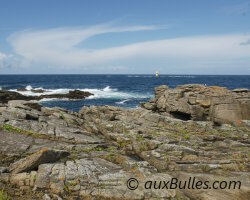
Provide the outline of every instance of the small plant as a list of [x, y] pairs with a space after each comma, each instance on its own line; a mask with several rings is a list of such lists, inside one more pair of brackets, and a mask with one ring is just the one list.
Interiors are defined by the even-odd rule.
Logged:
[[103, 151], [105, 149], [103, 147], [99, 146], [98, 146], [93, 149], [96, 151]]
[[128, 136], [130, 132], [128, 129], [124, 129], [124, 134]]
[[81, 151], [85, 153], [89, 153], [90, 151], [90, 149], [88, 148], [83, 148]]
[[33, 181], [35, 184], [36, 180], [36, 173], [33, 178]]
[[74, 180], [70, 182], [70, 186], [73, 187], [77, 185], [77, 181], [75, 180]]
[[142, 141], [144, 139], [142, 135], [138, 134], [136, 136], [136, 140], [138, 141]]
[[190, 135], [188, 134], [187, 133], [184, 137], [185, 140], [189, 140], [190, 139]]
[[9, 198], [7, 193], [3, 191], [5, 190], [3, 189], [1, 190], [0, 191], [0, 200], [8, 200], [11, 198]]
[[146, 151], [146, 148], [144, 144], [143, 143], [140, 147], [140, 151]]
[[204, 172], [208, 172], [210, 168], [209, 167], [207, 164], [203, 164], [201, 167], [202, 171]]
[[70, 193], [70, 190], [67, 185], [64, 184], [64, 190], [66, 193]]

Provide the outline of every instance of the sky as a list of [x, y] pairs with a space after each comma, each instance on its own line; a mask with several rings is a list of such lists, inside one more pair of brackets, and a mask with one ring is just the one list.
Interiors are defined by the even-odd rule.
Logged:
[[250, 0], [211, 0], [207, 1], [195, 0], [85, 0], [0, 0], [0, 74], [153, 74], [157, 70], [161, 74], [201, 74], [250, 75]]

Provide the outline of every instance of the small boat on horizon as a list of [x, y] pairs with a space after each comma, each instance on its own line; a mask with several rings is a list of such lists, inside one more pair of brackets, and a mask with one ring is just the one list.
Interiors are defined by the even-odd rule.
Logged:
[[159, 75], [158, 71], [156, 71], [155, 76], [158, 77]]

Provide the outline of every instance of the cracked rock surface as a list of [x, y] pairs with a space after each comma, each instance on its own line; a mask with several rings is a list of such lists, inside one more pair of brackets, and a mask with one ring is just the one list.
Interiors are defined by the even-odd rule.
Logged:
[[[249, 121], [244, 120], [239, 124], [223, 124], [219, 126], [212, 121], [181, 120], [168, 115], [164, 112], [155, 109], [155, 102], [159, 102], [161, 95], [167, 88], [163, 86], [156, 89], [156, 100], [151, 100], [146, 108], [132, 109], [128, 110], [110, 106], [97, 106], [83, 107], [78, 113], [58, 108], [49, 108], [43, 107], [34, 102], [22, 101], [11, 101], [0, 106], [0, 187], [4, 186], [11, 198], [16, 199], [212, 199], [246, 199], [250, 196], [249, 167], [249, 135], [250, 131]], [[187, 181], [189, 177], [194, 177], [198, 180], [212, 181], [217, 180], [228, 181], [233, 180], [242, 182], [240, 190], [170, 189], [145, 189], [146, 181], [168, 181], [174, 178]], [[127, 189], [127, 181], [131, 178], [136, 178], [140, 184], [136, 190]], [[202, 104], [208, 109], [205, 99]], [[242, 93], [241, 90], [234, 93]]]

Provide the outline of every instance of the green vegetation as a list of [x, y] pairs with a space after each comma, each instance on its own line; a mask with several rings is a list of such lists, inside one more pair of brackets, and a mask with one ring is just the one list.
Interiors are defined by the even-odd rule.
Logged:
[[144, 139], [142, 135], [138, 134], [136, 136], [136, 140], [138, 141], [142, 141]]
[[25, 135], [34, 137], [35, 138], [48, 138], [48, 136], [47, 135], [43, 135], [39, 133], [35, 133], [30, 131], [24, 130], [20, 128], [7, 124], [3, 124], [1, 128], [6, 131], [11, 132], [17, 133]]
[[5, 190], [3, 189], [1, 190], [0, 191], [0, 200], [8, 200], [11, 198], [9, 198], [7, 193], [3, 191]]
[[211, 169], [210, 168], [207, 164], [203, 164], [201, 167], [201, 168], [203, 172], [207, 172]]
[[78, 183], [78, 181], [76, 180], [74, 180], [70, 182], [70, 186], [73, 187], [77, 185]]
[[33, 178], [33, 182], [35, 183], [36, 179], [36, 173]]
[[2, 127], [3, 130], [15, 132], [20, 133], [22, 133], [25, 132], [21, 129], [8, 124], [3, 124]]
[[89, 148], [83, 148], [81, 151], [85, 153], [88, 153], [92, 150]]
[[105, 147], [104, 149], [102, 146], [98, 146], [93, 149], [95, 151], [104, 151]]
[[123, 165], [125, 161], [125, 158], [123, 156], [114, 154], [110, 154], [108, 155], [102, 156], [102, 158], [108, 161], [119, 165]]
[[70, 192], [71, 194], [71, 192], [67, 185], [64, 184], [64, 191], [69, 194]]
[[119, 147], [122, 148], [126, 147], [129, 143], [130, 145], [130, 141], [122, 140], [118, 140], [117, 142]]

